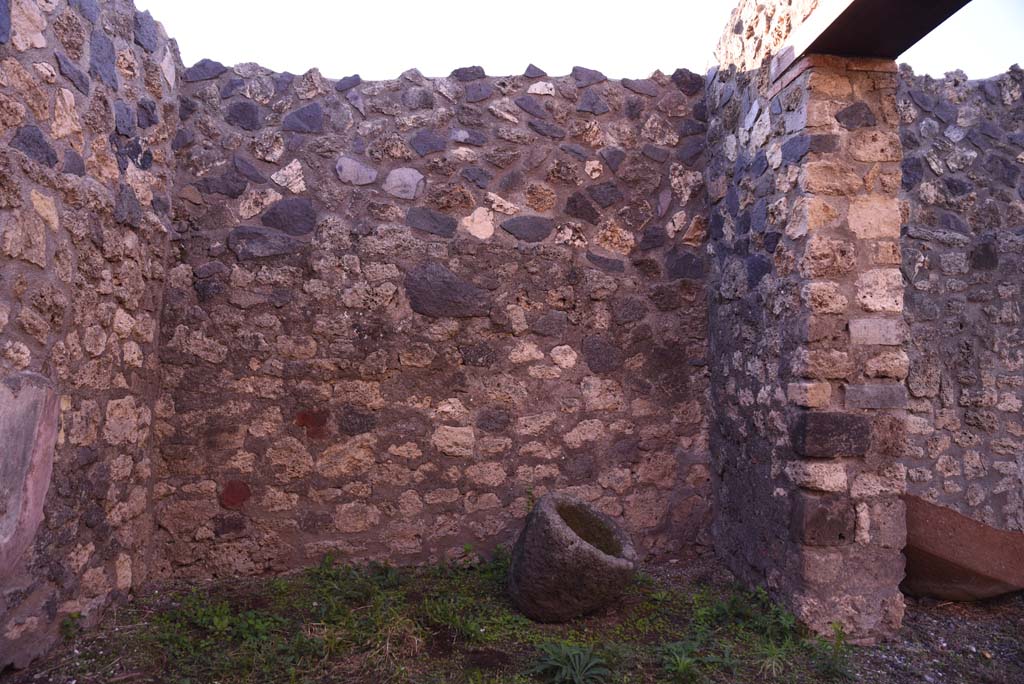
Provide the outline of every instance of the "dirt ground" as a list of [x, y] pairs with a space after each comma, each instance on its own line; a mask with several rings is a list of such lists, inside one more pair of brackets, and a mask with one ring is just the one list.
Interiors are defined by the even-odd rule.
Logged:
[[563, 625], [535, 625], [514, 611], [504, 595], [507, 555], [475, 564], [414, 569], [358, 568], [326, 561], [317, 568], [285, 577], [233, 581], [201, 587], [177, 585], [154, 587], [125, 606], [110, 611], [98, 627], [82, 631], [70, 620], [63, 625], [64, 641], [49, 657], [25, 671], [0, 674], [1, 684], [99, 684], [156, 682], [177, 684], [294, 683], [524, 684], [562, 681], [537, 672], [539, 664], [573, 653], [595, 667], [587, 684], [690, 683], [708, 682], [779, 683], [862, 682], [869, 684], [1024, 684], [1024, 593], [969, 605], [910, 599], [903, 628], [894, 640], [872, 647], [849, 647], [839, 633], [829, 641], [805, 633], [791, 616], [761, 593], [744, 591], [721, 566], [711, 560], [646, 568], [620, 604], [600, 614]]

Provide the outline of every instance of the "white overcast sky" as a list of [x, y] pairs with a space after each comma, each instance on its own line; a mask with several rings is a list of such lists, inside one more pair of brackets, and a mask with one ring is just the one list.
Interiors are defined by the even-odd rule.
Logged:
[[[519, 75], [531, 61], [553, 76], [567, 74], [575, 64], [600, 70], [612, 78], [645, 77], [657, 68], [669, 73], [681, 66], [701, 73], [710, 65], [712, 52], [737, 0], [699, 0], [695, 1], [629, 0], [624, 3], [583, 0], [519, 0], [505, 4], [489, 0], [135, 0], [139, 9], [148, 9], [178, 42], [186, 66], [206, 57], [231, 65], [252, 60], [276, 71], [303, 72], [316, 65], [326, 77], [337, 78], [358, 72], [366, 80], [392, 79], [413, 66], [428, 76], [445, 76], [458, 67], [480, 64], [491, 75]], [[985, 78], [1002, 72], [1015, 63], [1024, 62], [1024, 0], [975, 0], [899, 59], [912, 65], [916, 72], [938, 76], [960, 67], [972, 78]]]

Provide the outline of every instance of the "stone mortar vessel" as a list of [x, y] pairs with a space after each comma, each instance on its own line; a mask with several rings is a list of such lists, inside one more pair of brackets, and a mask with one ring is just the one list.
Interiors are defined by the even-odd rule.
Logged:
[[562, 622], [600, 610], [619, 597], [632, 578], [636, 568], [637, 556], [629, 537], [612, 519], [584, 503], [569, 496], [553, 493], [542, 497], [531, 512], [513, 550], [509, 579], [509, 594], [517, 608], [530, 618], [539, 622]]

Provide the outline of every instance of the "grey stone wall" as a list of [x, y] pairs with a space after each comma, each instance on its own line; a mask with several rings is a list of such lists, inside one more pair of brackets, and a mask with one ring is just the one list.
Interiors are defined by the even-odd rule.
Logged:
[[248, 64], [229, 69], [208, 61], [184, 72], [175, 211], [175, 264], [170, 270], [162, 325], [163, 390], [156, 416], [160, 574], [171, 575], [249, 574], [307, 564], [329, 550], [350, 560], [434, 561], [512, 541], [532, 501], [548, 489], [573, 493], [621, 521], [648, 555], [693, 553], [705, 540], [708, 517], [705, 233], [703, 78], [684, 70], [640, 80], [611, 81], [582, 67], [555, 79], [532, 66], [523, 76], [487, 78], [479, 68], [458, 69], [448, 78], [425, 78], [414, 70], [385, 82], [278, 74]]
[[[79, 612], [90, 625], [108, 603], [146, 579], [148, 544], [152, 534], [150, 425], [159, 382], [156, 344], [164, 277], [174, 159], [169, 144], [177, 125], [175, 48], [148, 14], [138, 14], [128, 1], [20, 1], [0, 3], [0, 377], [0, 422], [15, 438], [0, 445], [3, 503], [17, 506], [14, 527], [38, 524], [0, 573], [0, 670], [10, 663], [23, 664], [50, 644], [63, 617]], [[34, 387], [50, 392], [59, 420], [50, 421], [48, 407], [32, 412]], [[18, 436], [34, 429], [37, 440], [31, 462], [10, 463], [25, 454]], [[17, 540], [24, 529], [5, 530], [0, 538]], [[25, 509], [29, 500], [44, 502], [40, 511]], [[48, 418], [30, 426], [36, 415]]]
[[968, 81], [961, 72], [940, 80], [916, 76], [907, 67], [901, 72], [898, 102], [905, 159], [903, 163], [903, 272], [907, 286], [905, 314], [911, 334], [909, 386], [912, 413], [907, 459], [909, 492], [1001, 529], [1024, 531], [1024, 351], [1021, 311], [1024, 255], [1024, 73], [1018, 67], [987, 81]]

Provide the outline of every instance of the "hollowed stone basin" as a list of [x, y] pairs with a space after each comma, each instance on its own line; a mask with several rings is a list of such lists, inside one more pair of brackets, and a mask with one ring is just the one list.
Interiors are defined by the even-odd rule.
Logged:
[[612, 519], [580, 501], [568, 496], [552, 493], [540, 499], [530, 514], [513, 550], [509, 579], [509, 592], [515, 606], [528, 617], [539, 622], [562, 622], [600, 610], [616, 600], [630, 582], [636, 569], [637, 557], [629, 537]]

